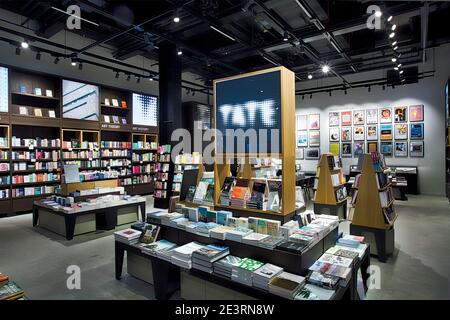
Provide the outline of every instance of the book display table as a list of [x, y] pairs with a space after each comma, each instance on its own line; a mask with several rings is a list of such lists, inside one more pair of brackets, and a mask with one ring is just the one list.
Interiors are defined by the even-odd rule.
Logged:
[[[195, 234], [169, 226], [161, 225], [161, 238], [180, 245], [195, 241], [205, 244], [218, 244], [228, 246], [231, 254], [237, 256], [248, 257], [283, 267], [285, 271], [305, 276], [308, 272], [308, 268], [327, 250], [334, 245], [338, 237], [337, 227], [303, 254], [289, 252], [277, 249], [272, 250], [228, 240], [219, 240]], [[155, 294], [156, 299], [169, 299], [173, 292], [180, 288], [180, 272], [188, 276], [205, 282], [206, 286], [223, 287], [239, 293], [243, 296], [259, 299], [283, 299], [283, 298], [263, 290], [233, 281], [226, 277], [201, 271], [197, 269], [183, 269], [157, 257], [142, 253], [139, 247], [121, 242], [115, 240], [115, 260], [116, 280], [120, 279], [122, 275], [124, 255], [126, 251], [151, 260]], [[346, 299], [358, 299], [357, 286], [357, 273], [360, 269], [365, 283], [368, 277], [367, 270], [370, 264], [370, 247], [368, 247], [364, 255], [353, 268], [352, 276], [346, 284], [338, 288], [332, 298], [333, 300]], [[202, 293], [196, 293], [197, 297]]]
[[124, 211], [126, 215], [133, 214], [130, 210], [134, 210], [136, 217], [134, 221], [138, 220], [139, 209], [143, 219], [145, 219], [145, 209], [146, 203], [144, 197], [137, 197], [130, 200], [121, 200], [85, 208], [80, 208], [72, 212], [68, 212], [57, 210], [41, 201], [35, 201], [33, 205], [33, 226], [35, 227], [39, 225], [59, 234], [63, 234], [67, 240], [72, 240], [75, 234], [79, 234], [94, 231], [98, 229], [107, 230], [112, 230], [118, 225], [126, 221], [121, 221], [120, 216]]
[[388, 257], [393, 253], [394, 249], [394, 227], [387, 229], [372, 228], [365, 226], [361, 226], [353, 224], [350, 224], [350, 234], [361, 236], [364, 236], [367, 241], [370, 245], [371, 250], [370, 254], [377, 256], [380, 262], [386, 262]]

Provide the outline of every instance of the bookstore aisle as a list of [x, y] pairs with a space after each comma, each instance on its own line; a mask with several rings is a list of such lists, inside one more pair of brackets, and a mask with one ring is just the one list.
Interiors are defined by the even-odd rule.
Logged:
[[[21, 215], [3, 219], [0, 228], [0, 257], [9, 257], [0, 261], [1, 272], [7, 274], [25, 289], [27, 298], [32, 300], [47, 299], [154, 299], [154, 292], [151, 285], [126, 274], [126, 262], [121, 282], [114, 279], [114, 240], [113, 231], [98, 232], [77, 236], [71, 241], [67, 241], [61, 237], [41, 229], [31, 229], [31, 215]], [[376, 259], [371, 259], [371, 264], [380, 268], [381, 280], [380, 289], [372, 289], [367, 292], [367, 299], [450, 299], [449, 287], [450, 281], [450, 263], [447, 245], [450, 241], [450, 218], [448, 214], [448, 203], [446, 198], [433, 196], [411, 195], [409, 201], [397, 203], [396, 208], [399, 217], [396, 222], [395, 250], [393, 256], [385, 263], [381, 263]], [[81, 267], [81, 290], [68, 290], [66, 286], [67, 275], [66, 268], [71, 264]], [[147, 195], [147, 210], [153, 209], [152, 197]], [[180, 294], [177, 290], [170, 299], [180, 299]], [[348, 225], [340, 224], [341, 231], [348, 232]]]

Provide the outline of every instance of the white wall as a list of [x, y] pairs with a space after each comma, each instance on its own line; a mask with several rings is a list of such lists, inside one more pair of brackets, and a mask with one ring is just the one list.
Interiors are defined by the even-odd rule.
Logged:
[[[405, 106], [420, 104], [424, 104], [424, 142], [425, 154], [423, 158], [403, 158], [387, 157], [386, 161], [388, 165], [418, 166], [419, 176], [419, 191], [424, 194], [445, 195], [445, 160], [444, 91], [445, 85], [450, 76], [450, 44], [428, 52], [429, 58], [426, 64], [419, 65], [419, 72], [435, 70], [434, 77], [424, 79], [415, 84], [382, 90], [381, 86], [372, 87], [370, 94], [366, 88], [349, 89], [346, 96], [343, 91], [333, 91], [331, 98], [328, 93], [313, 94], [312, 100], [308, 94], [303, 100], [301, 95], [296, 97], [296, 114], [308, 114], [319, 113], [321, 125], [321, 153], [329, 152], [328, 111], [335, 111], [358, 110], [371, 108]], [[311, 88], [335, 84], [336, 79], [324, 79], [297, 83], [297, 89]], [[345, 76], [348, 82], [366, 79], [380, 78], [386, 75], [382, 70], [377, 72], [364, 73], [353, 76]], [[314, 170], [318, 160], [301, 160], [303, 170]], [[346, 173], [350, 164], [356, 164], [356, 158], [343, 158], [343, 163]]]

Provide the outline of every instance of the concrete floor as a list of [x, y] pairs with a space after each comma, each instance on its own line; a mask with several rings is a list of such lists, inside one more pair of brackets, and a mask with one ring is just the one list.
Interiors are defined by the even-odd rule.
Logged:
[[[112, 232], [99, 232], [75, 237], [73, 241], [67, 241], [62, 237], [42, 229], [32, 227], [32, 218], [30, 214], [0, 219], [0, 271], [7, 274], [25, 289], [28, 298], [33, 299], [154, 299], [154, 294], [151, 286], [130, 276], [124, 276], [120, 282], [114, 279], [114, 244]], [[396, 201], [396, 209], [399, 215], [395, 228], [395, 253], [386, 263], [380, 263], [374, 258], [370, 259], [372, 264], [380, 267], [381, 281], [380, 289], [369, 290], [367, 299], [450, 299], [450, 213], [448, 200], [442, 197], [420, 196], [410, 196], [407, 202]], [[69, 290], [66, 285], [67, 275], [66, 270], [69, 265], [78, 265], [81, 270], [81, 290]], [[341, 229], [348, 230], [348, 224], [342, 224]], [[180, 299], [177, 292], [172, 298]], [[151, 208], [151, 198], [146, 205]]]

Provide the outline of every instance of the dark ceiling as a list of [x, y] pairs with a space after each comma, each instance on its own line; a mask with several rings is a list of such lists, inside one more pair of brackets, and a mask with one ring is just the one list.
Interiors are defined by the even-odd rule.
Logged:
[[[70, 3], [81, 6], [83, 18], [96, 22], [100, 26], [84, 23], [80, 33], [101, 43], [115, 46], [114, 59], [123, 60], [136, 55], [145, 55], [154, 59], [158, 59], [158, 45], [163, 41], [173, 42], [183, 51], [182, 60], [183, 69], [200, 75], [203, 79], [207, 80], [278, 64], [288, 67], [297, 74], [297, 79], [306, 79], [307, 75], [321, 76], [320, 66], [327, 63], [332, 67], [333, 75], [343, 78], [348, 74], [367, 70], [392, 68], [392, 49], [385, 23], [388, 16], [393, 15], [392, 23], [397, 24], [396, 35], [403, 65], [416, 64], [423, 60], [423, 49], [440, 45], [450, 40], [450, 3], [440, 1], [422, 1], [278, 0], [234, 0], [146, 1], [78, 0], [68, 1], [0, 0], [0, 7], [39, 21], [39, 27], [35, 30], [36, 35], [48, 38], [65, 28], [66, 15], [51, 8], [53, 6], [64, 10]], [[365, 24], [369, 16], [366, 12], [369, 5], [378, 5], [383, 12], [381, 30], [369, 30]], [[175, 16], [181, 17], [179, 24], [172, 21]]]

